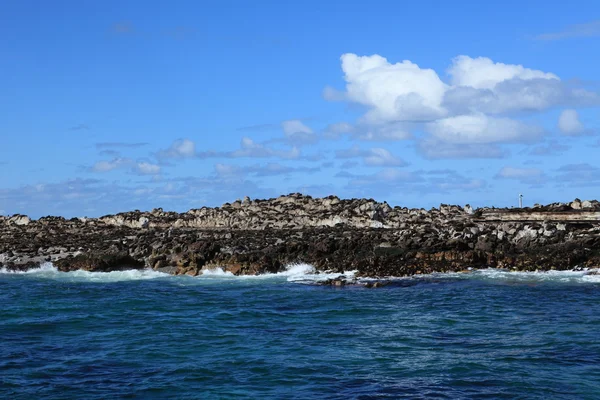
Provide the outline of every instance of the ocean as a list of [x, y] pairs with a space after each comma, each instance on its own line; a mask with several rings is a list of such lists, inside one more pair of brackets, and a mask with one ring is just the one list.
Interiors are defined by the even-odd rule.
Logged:
[[395, 279], [389, 286], [373, 289], [357, 286], [333, 287], [313, 284], [326, 276], [313, 274], [309, 265], [292, 265], [286, 273], [253, 277], [234, 277], [218, 270], [200, 277], [170, 276], [152, 271], [97, 273], [82, 272], [60, 273], [49, 263], [25, 273], [0, 272], [0, 399], [309, 399], [377, 399], [381, 398], [440, 399], [600, 399], [600, 276], [578, 272], [514, 273], [488, 269], [467, 274], [444, 274]]

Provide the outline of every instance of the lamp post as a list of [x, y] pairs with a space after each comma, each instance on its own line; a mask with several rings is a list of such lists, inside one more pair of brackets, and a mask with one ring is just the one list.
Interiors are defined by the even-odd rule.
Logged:
[[523, 195], [521, 194], [519, 194], [519, 208], [522, 208], [523, 206]]

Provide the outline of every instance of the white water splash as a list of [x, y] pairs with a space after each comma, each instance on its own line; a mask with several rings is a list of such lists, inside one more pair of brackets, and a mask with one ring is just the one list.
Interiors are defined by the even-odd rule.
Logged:
[[343, 275], [350, 279], [352, 279], [357, 271], [350, 271], [343, 273], [319, 273], [312, 264], [304, 263], [293, 263], [287, 265], [284, 271], [276, 273], [269, 273], [257, 275], [233, 275], [231, 272], [218, 268], [203, 271], [203, 273], [196, 278], [229, 279], [249, 280], [256, 279], [278, 279], [285, 278], [287, 282], [304, 283], [313, 283], [339, 277]]
[[[69, 272], [59, 272], [51, 262], [45, 262], [40, 267], [23, 271], [10, 271], [5, 268], [0, 268], [0, 274], [27, 275], [36, 277], [68, 281], [113, 282], [141, 280], [164, 278], [189, 279], [218, 279], [237, 280], [260, 279], [277, 279], [297, 283], [312, 284], [344, 276], [349, 280], [354, 279], [357, 271], [347, 271], [343, 273], [336, 273], [318, 272], [313, 265], [305, 263], [295, 263], [287, 265], [285, 270], [280, 272], [257, 275], [245, 275], [237, 276], [220, 268], [205, 270], [198, 277], [179, 276], [177, 277], [148, 269], [105, 272], [90, 272], [81, 270]], [[536, 283], [547, 282], [570, 283], [600, 283], [599, 269], [592, 269], [585, 271], [514, 272], [500, 269], [485, 269], [458, 273], [438, 273], [408, 277], [389, 277], [388, 280], [423, 279], [473, 279], [506, 283]], [[369, 278], [359, 278], [357, 283], [363, 283], [373, 280]]]
[[528, 283], [545, 282], [576, 283], [585, 282], [600, 283], [600, 276], [597, 269], [592, 269], [585, 271], [553, 271], [531, 272], [520, 272], [489, 268], [491, 269], [475, 270], [470, 272], [460, 273], [438, 273], [427, 275], [422, 275], [414, 276], [415, 279], [439, 278], [443, 279], [447, 278], [452, 279], [475, 279], [489, 281], [499, 281], [509, 283]]
[[229, 271], [226, 271], [221, 268], [215, 268], [213, 269], [203, 270], [199, 277], [212, 278], [234, 277], [235, 277], [235, 275]]
[[61, 280], [86, 281], [99, 282], [117, 282], [124, 281], [143, 280], [169, 277], [170, 275], [148, 269], [138, 270], [131, 270], [104, 272], [92, 272], [81, 270], [66, 272], [60, 272], [51, 262], [47, 262], [40, 265], [40, 267], [24, 271], [9, 271], [5, 268], [0, 269], [0, 274], [5, 274], [28, 275], [37, 277]]

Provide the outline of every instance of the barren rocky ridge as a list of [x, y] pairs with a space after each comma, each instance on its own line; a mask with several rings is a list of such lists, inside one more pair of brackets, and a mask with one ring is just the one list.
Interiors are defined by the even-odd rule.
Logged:
[[314, 198], [297, 193], [266, 200], [243, 199], [215, 208], [194, 209], [184, 213], [168, 212], [158, 209], [147, 212], [136, 211], [95, 218], [77, 218], [45, 217], [35, 220], [23, 215], [0, 217], [0, 268], [15, 270], [34, 268], [50, 260], [62, 271], [80, 269], [99, 271], [138, 268], [149, 268], [173, 274], [199, 275], [204, 270], [219, 267], [236, 274], [253, 274], [281, 271], [288, 263], [303, 262], [312, 264], [319, 270], [339, 271], [358, 270], [358, 276], [386, 277], [491, 267], [521, 270], [544, 270], [600, 267], [600, 203], [596, 201], [576, 201], [522, 209], [472, 208], [468, 206], [443, 205], [429, 210], [395, 207], [369, 199]]

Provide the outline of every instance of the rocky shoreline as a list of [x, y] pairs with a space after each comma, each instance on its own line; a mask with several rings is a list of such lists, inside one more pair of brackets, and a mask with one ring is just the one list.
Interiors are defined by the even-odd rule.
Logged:
[[175, 275], [199, 275], [205, 270], [218, 267], [237, 275], [281, 272], [289, 263], [305, 262], [314, 265], [317, 271], [339, 272], [357, 270], [357, 277], [396, 277], [437, 272], [452, 272], [492, 267], [524, 271], [564, 270], [600, 267], [600, 203], [596, 201], [575, 201], [521, 209], [473, 208], [445, 205], [429, 210], [394, 207], [368, 199], [343, 200], [336, 197], [314, 198], [298, 193], [267, 200], [239, 200], [221, 207], [196, 209], [183, 213], [168, 212], [158, 209], [147, 212], [136, 211], [95, 218], [79, 218], [45, 217], [35, 220], [23, 215], [0, 217], [0, 268], [11, 271], [32, 269], [49, 260], [61, 271], [85, 270], [106, 272], [117, 270], [150, 268]]

